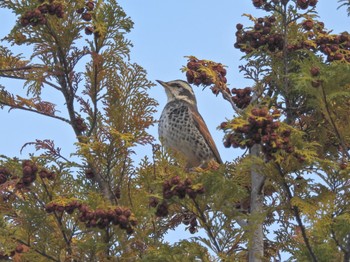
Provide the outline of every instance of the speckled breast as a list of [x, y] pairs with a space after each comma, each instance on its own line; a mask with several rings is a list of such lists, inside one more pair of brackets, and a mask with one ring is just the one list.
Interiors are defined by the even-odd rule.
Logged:
[[196, 126], [193, 119], [190, 107], [186, 102], [178, 101], [173, 101], [166, 105], [161, 115], [158, 128], [159, 136], [164, 146], [168, 149], [180, 152], [183, 155], [187, 158], [188, 166], [198, 166], [207, 161], [214, 158], [214, 157], [209, 147], [199, 130]]

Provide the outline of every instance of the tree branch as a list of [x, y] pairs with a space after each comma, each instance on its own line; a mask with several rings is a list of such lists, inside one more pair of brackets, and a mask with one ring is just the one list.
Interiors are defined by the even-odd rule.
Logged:
[[71, 122], [67, 119], [59, 116], [47, 114], [43, 112], [38, 111], [30, 108], [22, 107], [23, 106], [14, 105], [1, 101], [0, 100], [0, 105], [2, 105], [7, 106], [12, 108], [10, 109], [17, 109], [32, 112], [49, 117], [54, 118], [60, 120], [69, 124], [71, 124]]
[[243, 111], [240, 109], [239, 109], [233, 101], [230, 94], [224, 90], [219, 89], [221, 90], [219, 91], [221, 92], [224, 99], [228, 101], [231, 105], [234, 111], [238, 114], [239, 114]]
[[193, 201], [193, 202], [196, 208], [199, 213], [200, 216], [198, 217], [201, 219], [211, 241], [214, 245], [216, 249], [217, 253], [221, 253], [222, 251], [219, 244], [216, 239], [209, 225], [208, 224], [207, 220], [204, 214], [204, 213], [200, 207], [198, 203], [194, 198]]
[[32, 246], [28, 243], [25, 242], [19, 239], [14, 238], [15, 241], [20, 243], [26, 246], [31, 248], [32, 249], [37, 253], [48, 259], [52, 261], [59, 262], [61, 261], [59, 259], [55, 259], [55, 258], [49, 255], [44, 252], [39, 250], [33, 246]]
[[[313, 262], [318, 262], [318, 260], [312, 248], [307, 235], [305, 227], [302, 221], [299, 208], [295, 206], [290, 205], [291, 209], [293, 212], [296, 219], [297, 223], [300, 228], [304, 242]], [[289, 205], [293, 197], [292, 193], [288, 185], [285, 180], [285, 177], [280, 165], [276, 164], [277, 168], [278, 171], [282, 179], [282, 185], [287, 193], [287, 197], [289, 201]]]
[[333, 128], [339, 141], [340, 142], [343, 149], [343, 153], [349, 158], [350, 158], [350, 154], [348, 152], [347, 147], [343, 139], [342, 138], [340, 133], [335, 123], [331, 114], [327, 100], [327, 98], [323, 85], [321, 85], [321, 87], [323, 98], [325, 104], [325, 108], [330, 121]]
[[[263, 224], [260, 220], [256, 221], [251, 218], [253, 218], [261, 216], [263, 212], [263, 204], [264, 198], [262, 190], [266, 177], [258, 172], [257, 173], [258, 167], [254, 164], [251, 169], [251, 175], [250, 210], [250, 217], [248, 223], [252, 232], [250, 241], [249, 256], [249, 261], [261, 261], [264, 256], [264, 243], [263, 228]], [[255, 144], [250, 150], [250, 155], [252, 156], [259, 157], [260, 153], [260, 145]]]

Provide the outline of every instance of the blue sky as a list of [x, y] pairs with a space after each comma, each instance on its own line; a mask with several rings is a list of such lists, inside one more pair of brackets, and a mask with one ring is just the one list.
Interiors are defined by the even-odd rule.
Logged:
[[[242, 13], [250, 13], [257, 17], [266, 14], [253, 7], [250, 0], [178, 0], [174, 1], [160, 0], [120, 0], [120, 4], [135, 23], [133, 31], [127, 36], [134, 44], [131, 54], [131, 60], [143, 66], [148, 71], [148, 78], [152, 81], [158, 79], [166, 81], [177, 79], [185, 79], [185, 75], [178, 70], [187, 63], [184, 56], [191, 55], [220, 62], [228, 66], [228, 82], [231, 87], [244, 87], [250, 85], [238, 71], [238, 66], [244, 61], [240, 61], [241, 53], [233, 47], [235, 36], [235, 24], [240, 23], [251, 25], [246, 17], [242, 17]], [[26, 149], [23, 154], [19, 156], [19, 150], [24, 143], [38, 139], [52, 139], [56, 141], [56, 145], [63, 148], [63, 153], [67, 156], [74, 151], [74, 133], [65, 123], [25, 112], [15, 111], [10, 112], [6, 109], [0, 112], [1, 127], [0, 146], [0, 154], [25, 158], [33, 149]], [[233, 114], [231, 106], [220, 97], [215, 97], [209, 89], [204, 91], [200, 88], [194, 88], [197, 95], [199, 110], [206, 121], [224, 161], [228, 161], [241, 152], [231, 149], [225, 149], [222, 144], [222, 132], [215, 128], [226, 118], [231, 118]], [[319, 0], [318, 7], [320, 18], [324, 21], [327, 28], [332, 29], [337, 33], [348, 30], [349, 20], [345, 8], [337, 10], [338, 5], [337, 0]], [[0, 39], [8, 33], [17, 18], [7, 10], [0, 9], [1, 26], [0, 31]], [[166, 102], [166, 97], [163, 89], [159, 85], [152, 88], [150, 95], [159, 101], [157, 119]], [[6, 86], [11, 91], [18, 91], [23, 94], [21, 83], [14, 81], [0, 79], [0, 83]], [[43, 94], [58, 104], [63, 102], [62, 98], [55, 93], [45, 89]], [[20, 47], [13, 50], [29, 55], [27, 49]], [[157, 138], [157, 126], [149, 130]], [[151, 152], [147, 149], [140, 151], [145, 154]]]

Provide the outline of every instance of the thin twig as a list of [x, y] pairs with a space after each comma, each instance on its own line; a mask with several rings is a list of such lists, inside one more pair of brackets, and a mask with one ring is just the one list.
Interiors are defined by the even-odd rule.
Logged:
[[227, 92], [223, 90], [220, 90], [220, 92], [221, 92], [224, 99], [228, 101], [231, 105], [234, 111], [238, 114], [239, 114], [243, 111], [240, 109], [239, 109], [233, 101], [230, 94]]
[[335, 123], [331, 114], [327, 100], [327, 98], [323, 85], [321, 85], [321, 87], [323, 98], [325, 104], [325, 108], [327, 112], [329, 119], [334, 130], [339, 141], [340, 142], [343, 149], [343, 153], [349, 158], [350, 158], [350, 154], [348, 152], [347, 148]]
[[35, 246], [31, 246], [30, 244], [23, 241], [19, 239], [14, 238], [15, 241], [20, 243], [26, 246], [31, 248], [32, 249], [37, 253], [43, 256], [48, 259], [56, 262], [60, 262], [60, 260], [59, 259], [55, 259], [55, 258], [49, 255], [42, 251], [38, 250]]
[[199, 212], [200, 218], [201, 219], [208, 234], [217, 251], [217, 253], [221, 253], [222, 251], [209, 225], [208, 224], [207, 220], [204, 214], [204, 213], [200, 207], [198, 203], [194, 198], [193, 201], [193, 202], [198, 212]]
[[0, 69], [0, 72], [12, 72], [25, 70], [38, 69], [40, 68], [41, 69], [44, 67], [42, 66], [26, 66], [22, 67], [19, 67], [7, 69]]
[[43, 112], [38, 111], [33, 109], [20, 106], [16, 105], [12, 105], [8, 103], [1, 101], [0, 100], [0, 105], [2, 105], [7, 106], [12, 108], [10, 109], [17, 109], [32, 112], [49, 117], [53, 118], [58, 119], [69, 124], [70, 124], [70, 121], [67, 119], [59, 116], [47, 114]]
[[[292, 206], [291, 204], [291, 209], [293, 212], [299, 227], [301, 231], [304, 242], [312, 259], [313, 262], [318, 262], [318, 260], [313, 250], [309, 241], [309, 239], [306, 232], [305, 227], [302, 221], [299, 208], [296, 206]], [[284, 174], [282, 170], [280, 165], [276, 164], [277, 168], [278, 171], [283, 181], [282, 184], [287, 194], [287, 197], [289, 201], [289, 204], [293, 197], [289, 187], [284, 178]]]

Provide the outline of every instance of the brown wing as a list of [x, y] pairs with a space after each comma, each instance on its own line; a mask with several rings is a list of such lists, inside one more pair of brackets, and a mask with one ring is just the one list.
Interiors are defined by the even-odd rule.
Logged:
[[219, 164], [223, 163], [222, 161], [219, 153], [212, 137], [209, 131], [207, 126], [204, 121], [202, 117], [199, 113], [197, 109], [193, 108], [189, 111], [191, 111], [192, 117], [196, 126], [199, 130], [201, 134], [205, 137], [208, 144], [210, 148], [214, 154], [216, 160]]

